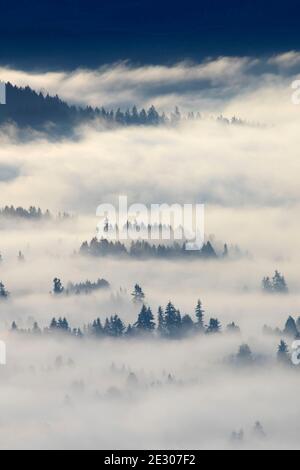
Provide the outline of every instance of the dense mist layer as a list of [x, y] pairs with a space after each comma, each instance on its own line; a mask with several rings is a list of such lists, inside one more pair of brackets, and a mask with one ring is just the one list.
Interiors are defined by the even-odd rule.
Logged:
[[[297, 407], [299, 369], [295, 366], [284, 367], [277, 362], [277, 350], [282, 334], [263, 335], [263, 325], [282, 329], [290, 314], [296, 319], [300, 316], [299, 243], [299, 107], [293, 105], [291, 84], [297, 73], [299, 54], [289, 53], [265, 61], [250, 59], [221, 59], [198, 65], [183, 64], [172, 67], [134, 68], [124, 64], [98, 71], [77, 71], [72, 74], [36, 74], [5, 69], [0, 76], [17, 84], [44, 87], [75, 103], [79, 95], [87, 104], [100, 105], [152, 104], [171, 109], [180, 104], [186, 111], [201, 110], [205, 117], [171, 126], [139, 127], [107, 129], [100, 123], [76, 128], [76, 140], [66, 139], [57, 142], [29, 131], [27, 142], [19, 142], [14, 126], [3, 128], [0, 137], [0, 176], [1, 206], [40, 207], [55, 214], [66, 212], [71, 216], [36, 219], [0, 216], [0, 278], [10, 295], [0, 301], [0, 339], [7, 344], [7, 366], [0, 366], [1, 399], [0, 448], [179, 448], [298, 448], [299, 429]], [[130, 203], [205, 203], [205, 233], [217, 249], [238, 245], [243, 256], [206, 260], [196, 259], [182, 260], [85, 257], [78, 254], [82, 243], [96, 235], [98, 205], [104, 203], [117, 204], [119, 195], [127, 195]], [[34, 335], [10, 329], [14, 321], [20, 330], [31, 329], [36, 321], [42, 330], [49, 326], [52, 318], [66, 317], [71, 328], [82, 328], [100, 317], [102, 321], [117, 313], [126, 324], [135, 322], [141, 306], [133, 303], [131, 294], [136, 283], [143, 287], [146, 303], [155, 314], [170, 301], [184, 314], [195, 315], [196, 302], [201, 298], [205, 311], [205, 324], [217, 317], [223, 327], [220, 335], [200, 335], [179, 339], [137, 338], [108, 339], [77, 338], [61, 335]], [[106, 279], [111, 287], [88, 295], [53, 295], [53, 278], [58, 278], [65, 284]], [[274, 274], [276, 269], [285, 276], [289, 291], [286, 295], [264, 294], [261, 287], [263, 278]], [[242, 344], [249, 344], [255, 363], [239, 368], [232, 359]], [[230, 126], [209, 117], [213, 110], [213, 115], [239, 116], [250, 124]], [[232, 322], [240, 327], [240, 334], [228, 335], [225, 326]], [[244, 429], [244, 439], [232, 441], [231, 434]], [[265, 437], [252, 429], [258, 421], [263, 425]], [[294, 338], [284, 336], [290, 350]]]

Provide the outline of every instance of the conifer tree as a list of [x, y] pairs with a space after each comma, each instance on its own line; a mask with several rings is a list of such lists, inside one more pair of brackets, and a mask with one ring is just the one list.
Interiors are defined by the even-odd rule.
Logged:
[[155, 324], [153, 315], [151, 309], [146, 307], [144, 304], [138, 316], [138, 319], [134, 326], [138, 331], [143, 332], [152, 332], [155, 328]]
[[159, 306], [158, 313], [158, 332], [161, 336], [165, 336], [166, 334], [166, 324], [165, 315], [162, 308], [160, 307]]
[[288, 289], [284, 276], [283, 276], [277, 271], [275, 271], [275, 274], [272, 281], [273, 283], [273, 288], [276, 293], [288, 293]]
[[134, 288], [134, 290], [132, 294], [133, 300], [133, 302], [137, 304], [141, 304], [143, 303], [145, 299], [145, 295], [141, 287], [140, 287], [137, 283]]
[[4, 284], [1, 281], [0, 283], [0, 300], [1, 298], [3, 299], [8, 297], [9, 295], [8, 291], [5, 288]]
[[221, 325], [218, 319], [215, 319], [211, 318], [209, 322], [209, 324], [207, 330], [207, 334], [212, 334], [219, 333], [221, 329]]
[[238, 352], [237, 357], [238, 364], [243, 365], [249, 365], [253, 363], [253, 359], [252, 352], [250, 348], [247, 344], [242, 344], [244, 345], [241, 345]]
[[187, 335], [191, 334], [194, 330], [194, 327], [195, 325], [190, 315], [184, 315], [182, 318], [181, 326], [183, 335]]
[[288, 336], [295, 338], [298, 336], [298, 331], [295, 320], [290, 316], [287, 321], [284, 330], [284, 334]]
[[273, 286], [271, 281], [269, 277], [265, 277], [262, 282], [262, 288], [265, 293], [272, 293], [273, 291]]
[[54, 286], [53, 291], [55, 295], [58, 295], [63, 293], [64, 291], [64, 287], [63, 287], [60, 279], [56, 278], [55, 278], [53, 282]]
[[202, 306], [202, 302], [199, 300], [196, 307], [195, 313], [197, 320], [197, 321], [196, 325], [199, 330], [204, 330], [204, 314], [205, 312]]
[[277, 358], [279, 363], [286, 365], [290, 363], [290, 358], [288, 346], [282, 339], [278, 347]]
[[170, 337], [176, 337], [179, 335], [181, 324], [181, 316], [179, 311], [175, 309], [174, 305], [170, 302], [169, 302], [166, 308], [165, 315], [166, 334]]

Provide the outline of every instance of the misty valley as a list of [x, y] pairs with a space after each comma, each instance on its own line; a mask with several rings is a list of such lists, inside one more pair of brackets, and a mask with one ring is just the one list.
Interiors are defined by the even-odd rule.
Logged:
[[[0, 449], [103, 449], [112, 463], [139, 465], [128, 449], [159, 451], [193, 456], [193, 450], [299, 449], [300, 318], [299, 187], [299, 108], [291, 102], [291, 84], [300, 72], [300, 55], [294, 51], [261, 56], [224, 56], [156, 65], [120, 61], [93, 68], [80, 64], [77, 69], [0, 66], [0, 74], [6, 85], [6, 102], [0, 109]], [[173, 220], [143, 221], [143, 207], [203, 207], [204, 218], [195, 231], [198, 244], [188, 239], [185, 232], [186, 220]], [[137, 208], [136, 214], [122, 214], [123, 225], [110, 220], [103, 207], [117, 208], [119, 199], [126, 196], [129, 205]], [[136, 238], [121, 238], [128, 229]], [[104, 229], [101, 233], [99, 212]]]
[[[290, 385], [282, 392], [281, 383], [294, 384], [295, 400], [300, 369], [292, 363], [292, 344], [300, 335], [300, 319], [297, 315], [297, 277], [289, 268], [289, 264], [271, 260], [260, 262], [256, 254], [246, 255], [229, 243], [226, 251], [215, 235], [210, 237], [213, 256], [171, 256], [168, 250], [159, 256], [142, 244], [129, 255], [122, 250], [108, 249], [86, 254], [82, 248], [82, 239], [96, 227], [97, 218], [88, 216], [51, 215], [48, 210], [12, 208], [1, 209], [1, 282], [0, 286], [1, 340], [6, 343], [7, 364], [0, 368], [3, 415], [0, 435], [5, 447], [13, 448], [16, 434], [8, 431], [16, 418], [18, 423], [17, 438], [23, 447], [76, 448], [78, 438], [83, 448], [112, 447], [110, 435], [114, 435], [114, 446], [125, 448], [144, 446], [187, 449], [209, 447], [216, 437], [220, 447], [229, 449], [254, 447], [285, 446], [281, 433], [285, 425], [282, 401], [291, 395]], [[129, 424], [129, 416], [138, 410], [143, 419], [143, 434], [139, 428], [139, 421]], [[26, 406], [23, 423], [17, 416], [11, 421], [13, 410], [21, 410]], [[287, 278], [274, 268], [283, 265]], [[72, 431], [65, 433], [65, 422], [70, 423]], [[218, 420], [221, 410], [226, 419]], [[178, 420], [182, 425], [173, 427]]]

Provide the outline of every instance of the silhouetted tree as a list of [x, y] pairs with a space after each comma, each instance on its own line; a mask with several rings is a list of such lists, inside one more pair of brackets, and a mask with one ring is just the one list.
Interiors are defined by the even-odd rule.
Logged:
[[262, 282], [262, 287], [263, 291], [267, 293], [280, 294], [286, 294], [288, 293], [288, 289], [287, 284], [284, 277], [277, 271], [275, 271], [275, 273], [272, 279], [272, 281], [269, 277], [265, 277]]
[[254, 437], [260, 440], [265, 438], [266, 436], [265, 432], [263, 428], [263, 427], [259, 421], [257, 421], [254, 426], [253, 431], [253, 433]]
[[229, 254], [228, 246], [226, 243], [224, 246], [223, 255], [222, 253], [223, 258], [228, 258]]
[[83, 294], [92, 294], [90, 293], [100, 290], [107, 289], [111, 286], [110, 285], [106, 280], [103, 279], [99, 279], [95, 282], [88, 281], [84, 282], [75, 284], [71, 283], [68, 284], [66, 292], [68, 294], [74, 294], [78, 295]]
[[92, 334], [98, 337], [103, 335], [104, 332], [103, 329], [100, 318], [99, 318], [93, 322], [92, 327]]
[[161, 336], [165, 336], [167, 332], [166, 329], [166, 321], [164, 312], [162, 308], [160, 307], [159, 306], [158, 313], [158, 332]]
[[8, 297], [9, 295], [8, 291], [5, 288], [4, 284], [1, 281], [0, 283], [0, 300], [1, 298], [3, 299]]
[[230, 333], [240, 333], [240, 328], [233, 322], [229, 324], [228, 324], [226, 328], [227, 332]]
[[238, 364], [241, 365], [249, 365], [253, 363], [253, 358], [251, 348], [246, 344], [240, 346], [237, 356], [236, 356]]
[[277, 358], [279, 362], [285, 365], [290, 364], [290, 358], [288, 346], [282, 339], [279, 345], [277, 354]]
[[32, 329], [33, 334], [38, 335], [40, 335], [42, 332], [40, 328], [39, 327], [37, 322], [35, 322], [33, 326], [33, 331]]
[[143, 303], [145, 298], [145, 295], [141, 287], [140, 287], [137, 283], [134, 288], [134, 290], [132, 294], [133, 300], [133, 302], [137, 304], [139, 303]]
[[169, 302], [166, 308], [165, 315], [165, 319], [166, 335], [172, 338], [174, 338], [178, 336], [180, 331], [181, 323], [181, 316], [179, 311], [175, 309], [174, 305], [170, 302]]
[[273, 278], [273, 288], [276, 293], [288, 293], [288, 289], [284, 276], [282, 276], [277, 270]]
[[120, 337], [124, 334], [125, 328], [125, 327], [122, 321], [118, 316], [119, 315], [115, 315], [110, 318], [111, 319], [106, 319], [105, 325], [104, 328], [104, 333], [109, 336], [116, 337]]
[[50, 330], [56, 330], [58, 328], [58, 324], [55, 318], [53, 318], [50, 325]]
[[194, 330], [195, 325], [192, 319], [189, 315], [184, 315], [182, 318], [181, 327], [183, 336], [184, 335], [188, 335], [195, 331]]
[[138, 319], [134, 326], [139, 332], [148, 332], [148, 333], [152, 332], [155, 328], [155, 324], [153, 315], [151, 309], [146, 307], [144, 304], [138, 316]]
[[262, 282], [262, 288], [265, 293], [273, 293], [273, 286], [271, 281], [269, 277], [265, 277]]
[[290, 316], [287, 321], [284, 330], [284, 334], [288, 336], [295, 338], [298, 336], [298, 331], [295, 320]]
[[221, 329], [221, 325], [218, 319], [215, 319], [211, 318], [209, 322], [209, 324], [207, 330], [207, 334], [212, 334], [219, 333]]
[[53, 282], [54, 284], [54, 286], [53, 291], [55, 295], [58, 295], [63, 293], [64, 291], [64, 287], [63, 287], [60, 279], [56, 278], [55, 278]]
[[199, 300], [196, 307], [195, 313], [197, 320], [196, 327], [200, 330], [204, 330], [204, 314], [205, 312], [202, 306], [202, 302]]

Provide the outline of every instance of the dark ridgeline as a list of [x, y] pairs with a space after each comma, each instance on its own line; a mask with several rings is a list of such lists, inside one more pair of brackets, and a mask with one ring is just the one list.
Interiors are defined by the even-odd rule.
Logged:
[[[6, 88], [6, 105], [0, 106], [0, 126], [11, 123], [15, 125], [24, 132], [19, 135], [24, 138], [31, 136], [26, 131], [30, 129], [45, 133], [55, 138], [74, 135], [74, 128], [79, 125], [101, 119], [106, 125], [115, 126], [157, 126], [161, 124], [174, 124], [178, 123], [182, 120], [193, 120], [202, 116], [198, 113], [189, 112], [186, 116], [182, 115], [177, 107], [174, 112], [167, 116], [165, 113], [160, 114], [153, 105], [147, 110], [143, 109], [139, 110], [134, 106], [130, 109], [124, 111], [120, 109], [114, 110], [108, 110], [103, 107], [95, 107], [87, 106], [85, 107], [70, 105], [62, 100], [57, 96], [53, 96], [35, 91], [28, 86], [23, 88], [7, 83]], [[221, 116], [216, 120], [224, 124], [233, 125], [244, 125], [248, 123], [236, 118], [228, 119]]]
[[111, 256], [127, 256], [139, 259], [156, 258], [168, 258], [172, 259], [176, 258], [197, 259], [197, 258], [209, 260], [218, 259], [218, 257], [210, 241], [205, 244], [201, 250], [193, 251], [187, 251], [185, 248], [185, 243], [174, 243], [170, 245], [157, 245], [151, 244], [146, 241], [140, 241], [132, 242], [129, 248], [120, 242], [113, 242], [105, 239], [99, 240], [95, 237], [90, 243], [86, 242], [83, 243], [80, 249], [80, 254], [86, 256], [100, 257]]
[[166, 119], [164, 115], [160, 115], [153, 106], [148, 110], [141, 109], [139, 112], [135, 106], [130, 110], [124, 112], [119, 109], [118, 111], [107, 110], [103, 108], [81, 107], [70, 105], [63, 101], [57, 96], [51, 96], [48, 94], [38, 93], [29, 87], [21, 88], [8, 83], [6, 84], [6, 105], [0, 107], [0, 125], [7, 123], [13, 123], [22, 128], [32, 128], [41, 131], [47, 131], [51, 134], [67, 134], [77, 125], [97, 119], [102, 119], [108, 123], [123, 125], [158, 125], [165, 122]]

